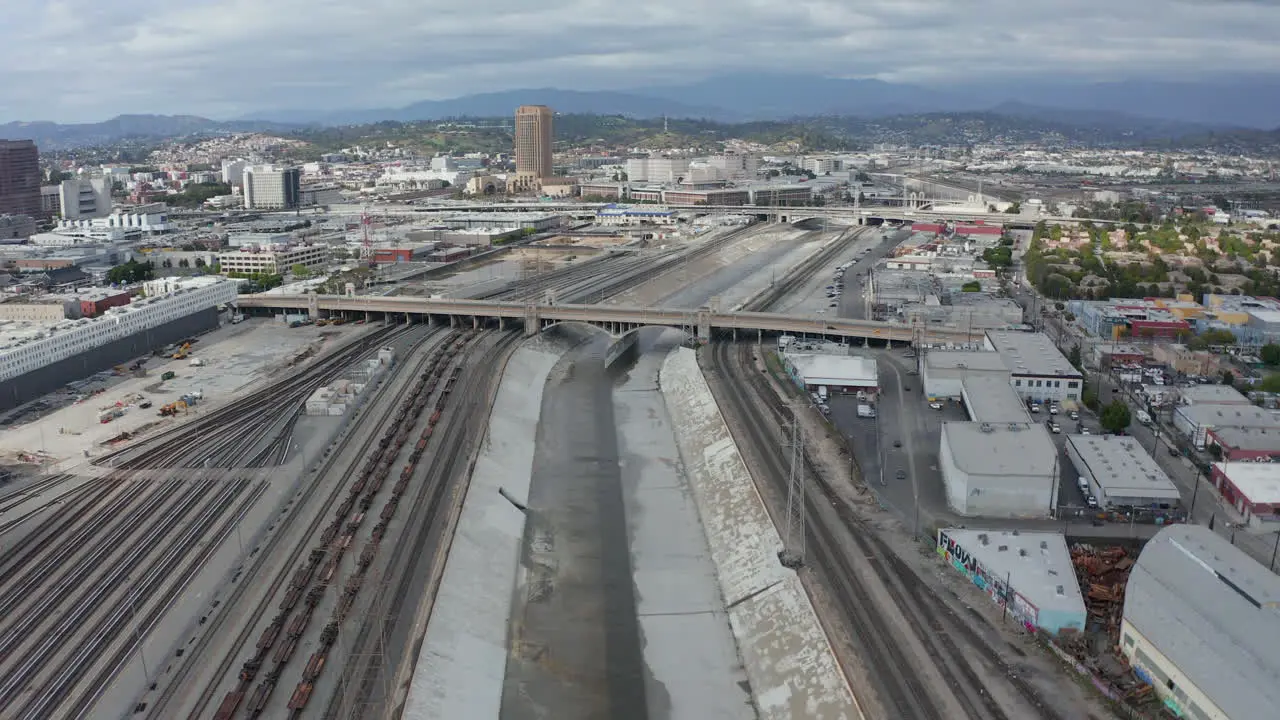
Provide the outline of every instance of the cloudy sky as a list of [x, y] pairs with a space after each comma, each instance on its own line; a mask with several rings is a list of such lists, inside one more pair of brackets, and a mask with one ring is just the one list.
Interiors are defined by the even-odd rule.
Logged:
[[694, 79], [737, 70], [765, 69], [945, 85], [958, 81], [1006, 81], [1016, 75], [1109, 80], [1203, 76], [1239, 71], [1280, 72], [1280, 0], [678, 0], [615, 1], [601, 0], [233, 0], [4, 0], [0, 36], [0, 120], [98, 121], [121, 113], [188, 113], [224, 119], [271, 109], [359, 108], [393, 106], [472, 93], [526, 87], [622, 89]]

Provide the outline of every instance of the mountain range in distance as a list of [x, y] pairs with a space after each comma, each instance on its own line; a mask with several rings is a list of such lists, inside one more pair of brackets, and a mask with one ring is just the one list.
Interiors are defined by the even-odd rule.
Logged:
[[231, 120], [217, 121], [190, 115], [122, 115], [102, 123], [68, 124], [41, 122], [0, 124], [0, 138], [36, 140], [42, 147], [63, 148], [109, 143], [125, 139], [167, 138], [209, 132], [284, 131], [309, 126], [357, 125], [385, 121], [411, 122], [463, 117], [506, 117], [522, 104], [544, 104], [561, 113], [709, 119], [727, 123], [832, 116], [869, 118], [932, 113], [987, 113], [1047, 123], [1103, 128], [1120, 134], [1172, 138], [1242, 130], [1270, 129], [1280, 127], [1280, 74], [1211, 81], [1122, 81], [1105, 83], [1035, 82], [960, 85], [938, 88], [865, 79], [839, 79], [811, 75], [752, 73], [719, 76], [683, 85], [649, 86], [617, 91], [583, 91], [552, 88], [507, 90], [415, 103], [403, 107], [337, 111], [289, 110], [263, 111]]

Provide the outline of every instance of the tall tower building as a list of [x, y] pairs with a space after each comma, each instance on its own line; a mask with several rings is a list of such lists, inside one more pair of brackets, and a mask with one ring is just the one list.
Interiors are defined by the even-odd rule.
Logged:
[[515, 147], [517, 175], [540, 179], [552, 176], [552, 132], [553, 112], [548, 106], [520, 106], [515, 113]]
[[246, 167], [243, 174], [244, 208], [249, 209], [295, 209], [299, 207], [301, 198], [300, 185], [301, 171], [297, 168], [279, 169], [268, 167]]
[[0, 214], [26, 215], [34, 218], [43, 217], [41, 194], [41, 175], [38, 160], [38, 149], [32, 140], [18, 140], [14, 141], [0, 139]]

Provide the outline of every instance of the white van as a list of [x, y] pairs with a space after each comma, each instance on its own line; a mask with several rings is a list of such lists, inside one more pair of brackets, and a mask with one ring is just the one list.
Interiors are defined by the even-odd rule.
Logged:
[[1146, 411], [1142, 410], [1138, 410], [1136, 413], [1136, 417], [1141, 424], [1150, 426], [1152, 423], [1152, 418]]

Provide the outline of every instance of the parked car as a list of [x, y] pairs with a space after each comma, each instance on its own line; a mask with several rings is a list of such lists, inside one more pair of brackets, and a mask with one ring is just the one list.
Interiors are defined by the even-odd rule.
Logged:
[[1099, 505], [1098, 500], [1092, 495], [1086, 496], [1086, 504], [1091, 508], [1097, 508]]
[[1073, 409], [1069, 414], [1070, 419], [1074, 421], [1079, 421], [1079, 413]]
[[929, 403], [929, 408], [936, 410], [942, 410], [943, 406], [940, 402], [935, 401]]

